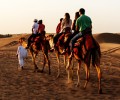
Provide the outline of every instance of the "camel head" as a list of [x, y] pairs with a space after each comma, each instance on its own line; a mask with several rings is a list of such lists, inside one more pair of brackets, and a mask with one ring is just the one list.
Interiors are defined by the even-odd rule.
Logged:
[[55, 35], [51, 34], [46, 36], [46, 40], [48, 40], [51, 48], [54, 48], [54, 44], [53, 40], [54, 36]]

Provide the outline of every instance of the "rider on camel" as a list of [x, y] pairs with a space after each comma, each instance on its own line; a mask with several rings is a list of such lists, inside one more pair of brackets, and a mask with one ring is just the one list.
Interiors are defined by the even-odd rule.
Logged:
[[34, 23], [32, 27], [32, 34], [28, 39], [28, 43], [26, 49], [28, 49], [31, 43], [31, 39], [36, 37], [36, 36], [38, 33], [38, 28], [39, 26], [37, 22], [39, 21], [36, 19], [34, 19]]
[[63, 18], [60, 18], [60, 22], [58, 24], [56, 28], [56, 34], [59, 34], [61, 30], [61, 25]]
[[82, 37], [86, 34], [91, 34], [92, 36], [92, 23], [91, 18], [85, 15], [85, 9], [81, 8], [79, 11], [80, 16], [76, 21], [76, 31], [80, 32], [74, 36], [71, 40], [70, 45], [70, 49], [71, 53], [69, 57], [70, 59], [72, 57], [73, 53], [73, 48], [74, 44], [78, 38]]
[[69, 13], [65, 13], [65, 17], [64, 15], [65, 19], [64, 17], [61, 24], [61, 30], [59, 34], [56, 34], [55, 38], [54, 36], [54, 43], [55, 45], [58, 39], [62, 34], [63, 33], [65, 33], [65, 29], [68, 28], [71, 30], [72, 20], [71, 21]]
[[39, 27], [38, 25], [38, 35], [43, 35], [45, 38], [45, 25], [44, 25], [42, 20], [39, 20], [38, 23]]

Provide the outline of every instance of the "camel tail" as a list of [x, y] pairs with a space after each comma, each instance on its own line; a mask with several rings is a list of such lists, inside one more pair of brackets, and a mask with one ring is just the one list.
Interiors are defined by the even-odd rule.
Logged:
[[100, 48], [96, 48], [98, 49], [94, 48], [92, 51], [92, 65], [95, 66], [96, 64], [100, 64], [101, 53]]

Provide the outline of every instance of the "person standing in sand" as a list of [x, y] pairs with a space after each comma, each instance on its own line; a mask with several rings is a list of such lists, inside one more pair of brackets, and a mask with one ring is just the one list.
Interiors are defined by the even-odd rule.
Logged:
[[18, 58], [19, 65], [18, 70], [22, 70], [24, 66], [24, 60], [27, 56], [27, 51], [22, 45], [22, 39], [19, 39], [19, 45], [17, 49], [17, 54], [16, 54]]

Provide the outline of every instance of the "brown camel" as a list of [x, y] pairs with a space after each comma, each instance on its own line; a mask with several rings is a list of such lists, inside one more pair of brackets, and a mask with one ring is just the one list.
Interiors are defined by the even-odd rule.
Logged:
[[[38, 70], [38, 68], [36, 62], [36, 57], [39, 52], [42, 51], [44, 56], [43, 55], [44, 58], [42, 71], [41, 72], [45, 71], [44, 70], [44, 68], [47, 61], [49, 69], [49, 75], [51, 73], [50, 66], [50, 62], [48, 56], [48, 46], [49, 42], [46, 40], [44, 36], [40, 35], [41, 36], [37, 36], [34, 40], [34, 42], [32, 42], [29, 48], [30, 54], [31, 52], [32, 59], [34, 66], [34, 72], [37, 72]], [[23, 44], [27, 44], [25, 40], [25, 38], [21, 38], [21, 39], [23, 42]]]
[[[84, 68], [85, 66], [86, 76], [86, 81], [84, 85], [84, 87], [85, 89], [89, 80], [90, 68], [90, 63], [92, 59], [92, 63], [93, 67], [95, 67], [97, 71], [97, 73], [99, 84], [99, 90], [98, 88], [99, 93], [102, 93], [101, 84], [101, 75], [100, 62], [101, 54], [100, 47], [99, 45], [91, 35], [85, 35], [85, 36], [79, 39], [75, 44], [73, 50], [73, 57], [78, 61], [77, 74], [78, 79], [77, 84], [78, 87], [80, 83], [80, 74], [81, 62], [83, 61], [85, 65]], [[68, 63], [66, 67], [67, 68], [68, 76], [68, 83], [72, 81], [71, 77], [72, 75], [70, 73], [70, 66], [72, 58], [69, 58], [68, 61]]]
[[[64, 66], [66, 70], [66, 67], [67, 57], [69, 57], [70, 53], [69, 46], [65, 46], [69, 44], [65, 42], [69, 39], [68, 38], [71, 34], [69, 31], [67, 32], [64, 34], [64, 33], [58, 38], [60, 39], [58, 39], [56, 44], [53, 43], [54, 35], [48, 35], [47, 37], [49, 41], [50, 46], [52, 47], [54, 44], [54, 49], [56, 50], [54, 50], [56, 54], [58, 65], [58, 72], [57, 79], [60, 75], [60, 55], [63, 55], [64, 57]], [[64, 48], [66, 48], [66, 52], [64, 53], [62, 53]]]

